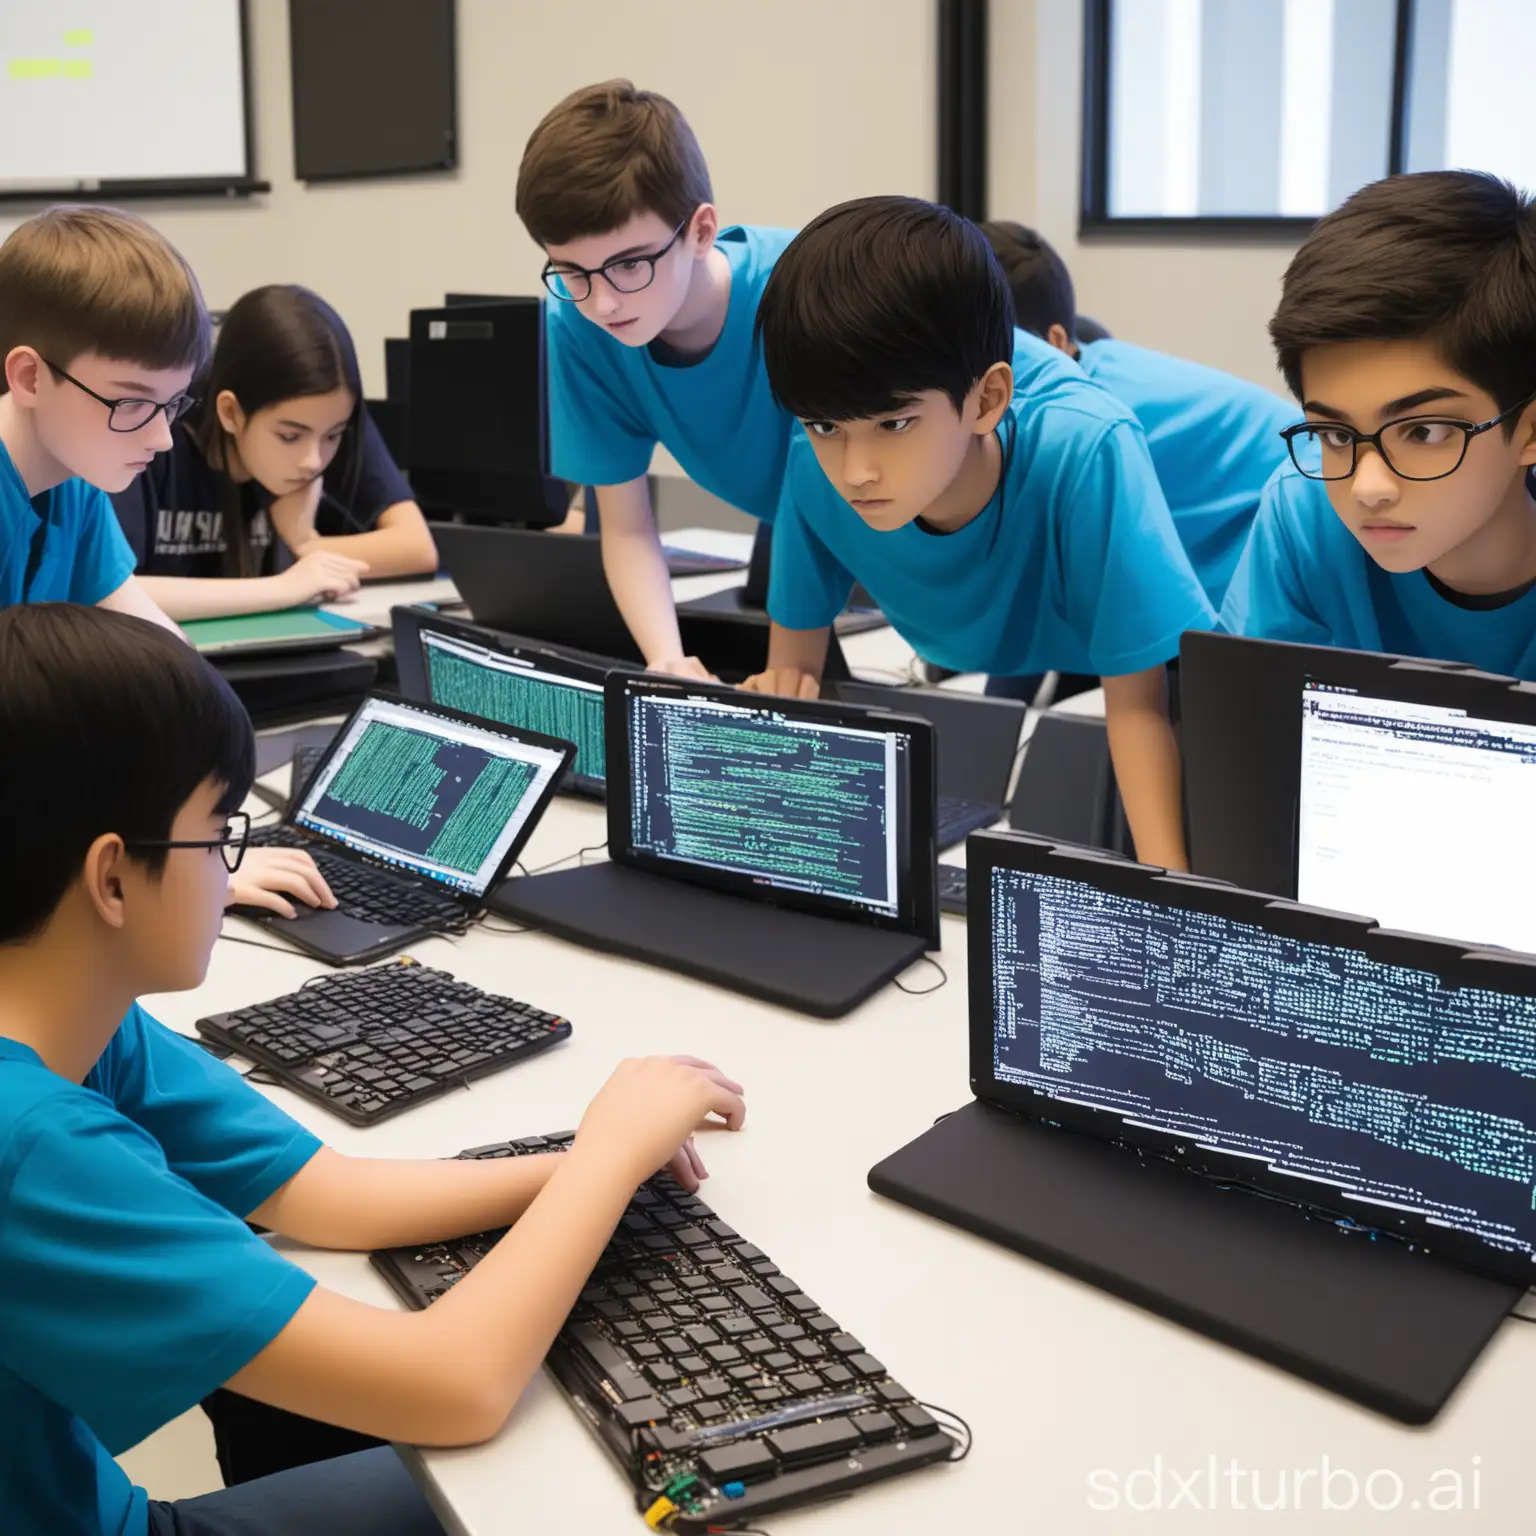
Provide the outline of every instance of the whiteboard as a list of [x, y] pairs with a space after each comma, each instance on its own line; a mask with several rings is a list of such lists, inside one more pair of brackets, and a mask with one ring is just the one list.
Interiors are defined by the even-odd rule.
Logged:
[[202, 181], [241, 182], [249, 179], [242, 0], [0, 0], [0, 192], [72, 193], [96, 191], [101, 183]]

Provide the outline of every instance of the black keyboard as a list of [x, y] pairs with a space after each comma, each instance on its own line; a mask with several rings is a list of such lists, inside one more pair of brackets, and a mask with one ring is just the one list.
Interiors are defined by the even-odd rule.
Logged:
[[[420, 927], [428, 929], [457, 926], [464, 922], [467, 914], [461, 902], [428, 880], [419, 880], [403, 872], [381, 870], [333, 852], [285, 823], [252, 830], [251, 846], [296, 848], [310, 853], [336, 898], [340, 911], [359, 921], [394, 927]], [[267, 920], [274, 916], [264, 908], [234, 907], [235, 913]]]
[[748, 560], [697, 551], [664, 544], [662, 548], [670, 577], [678, 577], [727, 572], [747, 568]]
[[198, 1033], [254, 1061], [276, 1081], [318, 1103], [353, 1125], [371, 1125], [487, 1074], [521, 1062], [571, 1035], [571, 1024], [562, 1018], [456, 980], [448, 973], [403, 960], [352, 973], [320, 978], [295, 992], [258, 1005], [197, 1020]]
[[938, 897], [941, 910], [963, 916], [967, 914], [967, 872], [965, 867], [939, 863], [938, 867]]
[[[653, 1528], [692, 1533], [735, 1528], [784, 1508], [820, 1499], [955, 1456], [958, 1443], [859, 1340], [826, 1314], [761, 1251], [664, 1173], [639, 1189], [546, 1359], [546, 1365], [633, 1483], [639, 1509]], [[502, 1235], [499, 1230], [418, 1249], [376, 1251], [371, 1261], [405, 1302], [422, 1309], [464, 1276]], [[573, 1135], [563, 1133], [471, 1149], [461, 1158], [498, 1158], [565, 1149]]]
[[936, 815], [936, 835], [938, 846], [943, 849], [960, 842], [972, 832], [990, 826], [1002, 816], [1002, 808], [998, 804], [961, 797], [940, 795], [937, 800]]

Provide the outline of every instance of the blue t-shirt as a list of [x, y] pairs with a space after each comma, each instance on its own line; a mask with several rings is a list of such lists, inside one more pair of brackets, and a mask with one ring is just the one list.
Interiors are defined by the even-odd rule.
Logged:
[[1288, 463], [1271, 478], [1221, 612], [1220, 627], [1232, 634], [1460, 662], [1503, 675], [1536, 681], [1536, 589], [1496, 608], [1464, 608], [1436, 591], [1424, 570], [1395, 574], [1380, 568], [1332, 508], [1323, 482], [1310, 480]]
[[544, 304], [553, 474], [579, 484], [603, 486], [625, 483], [647, 474], [655, 446], [662, 443], [696, 484], [758, 519], [771, 520], [776, 508], [792, 419], [774, 401], [753, 329], [760, 296], [774, 264], [794, 235], [791, 231], [737, 226], [720, 231], [715, 243], [731, 264], [729, 308], [720, 337], [706, 356], [679, 366], [667, 361], [656, 346], [629, 348], [579, 313], [573, 303], [549, 298]]
[[121, 531], [107, 495], [78, 478], [71, 479], [32, 498], [4, 446], [0, 442], [0, 607], [26, 601], [67, 601], [93, 606], [122, 586], [134, 572], [134, 556]]
[[144, 1536], [148, 1502], [112, 1459], [233, 1376], [279, 1334], [312, 1289], [314, 1280], [252, 1233], [242, 1220], [312, 1158], [321, 1144], [225, 1066], [133, 1007], [82, 1086], [57, 1076], [25, 1045], [0, 1037], [0, 1525], [9, 1536]]
[[1274, 393], [1215, 369], [1112, 338], [1082, 346], [1079, 361], [1086, 374], [1131, 409], [1145, 432], [1154, 465], [1182, 541], [1214, 607], [1219, 608], [1268, 478], [1288, 457], [1280, 430], [1301, 418], [1297, 408]]
[[1128, 410], [1086, 379], [1070, 359], [1031, 335], [1016, 333], [1012, 448], [1006, 418], [1001, 434], [1007, 463], [999, 493], [982, 513], [954, 534], [938, 535], [913, 522], [890, 532], [871, 530], [826, 478], [801, 427], [793, 438], [774, 536], [769, 615], [786, 628], [813, 629], [830, 625], [859, 581], [921, 658], [957, 670], [1023, 675], [1055, 670], [1113, 676], [1143, 671], [1176, 656], [1183, 630], [1210, 627], [1213, 613], [1176, 533], [1140, 428]]

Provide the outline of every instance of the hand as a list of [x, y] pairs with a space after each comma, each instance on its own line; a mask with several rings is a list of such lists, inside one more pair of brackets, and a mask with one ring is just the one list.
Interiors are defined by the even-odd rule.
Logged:
[[296, 556], [302, 556], [317, 536], [316, 522], [323, 489], [323, 477], [317, 476], [297, 490], [275, 498], [268, 509], [274, 527]]
[[718, 1116], [730, 1130], [739, 1130], [745, 1119], [744, 1089], [710, 1064], [691, 1057], [650, 1057], [623, 1061], [590, 1104], [579, 1126], [573, 1152], [585, 1148], [620, 1161], [634, 1186], [664, 1167], [689, 1191], [696, 1191], [707, 1172], [693, 1145], [692, 1133], [712, 1115]]
[[283, 600], [289, 606], [304, 606], [348, 596], [357, 591], [363, 575], [369, 568], [366, 562], [325, 550], [317, 550], [302, 556], [290, 567], [273, 579], [282, 584]]
[[813, 700], [820, 697], [820, 683], [817, 677], [792, 667], [770, 668], [745, 680], [740, 686], [747, 691], [784, 697]]
[[314, 907], [335, 908], [338, 903], [310, 855], [300, 850], [277, 848], [247, 848], [239, 870], [230, 877], [225, 904], [263, 907], [285, 918], [294, 918], [297, 909], [280, 893], [286, 892]]
[[711, 673], [696, 656], [677, 656], [648, 664], [647, 670], [654, 673], [676, 676], [682, 678], [707, 682], [718, 682], [718, 678]]

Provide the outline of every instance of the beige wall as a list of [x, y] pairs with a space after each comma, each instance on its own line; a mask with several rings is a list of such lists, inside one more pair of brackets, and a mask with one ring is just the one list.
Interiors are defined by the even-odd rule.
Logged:
[[[211, 305], [224, 308], [248, 288], [274, 280], [310, 284], [339, 308], [355, 334], [368, 391], [383, 391], [383, 337], [404, 334], [409, 308], [437, 303], [446, 290], [535, 293], [540, 259], [513, 212], [513, 189], [522, 146], [537, 121], [567, 90], [620, 73], [674, 97], [689, 117], [707, 154], [723, 221], [797, 226], [831, 203], [874, 190], [932, 195], [934, 188], [934, 29], [930, 0], [520, 0], [458, 0], [461, 169], [454, 174], [307, 187], [293, 180], [286, 0], [250, 0], [257, 170], [274, 191], [242, 203], [134, 205], [177, 243], [198, 272]], [[9, 214], [0, 219], [0, 238], [17, 219]]]
[[989, 212], [1034, 224], [1056, 246], [1073, 273], [1079, 307], [1125, 338], [1222, 368], [1283, 392], [1265, 329], [1277, 299], [1280, 279], [1295, 248], [1295, 241], [1199, 241], [1112, 237], [1078, 241], [1083, 8], [1079, 0], [992, 0], [990, 98], [992, 118]]

